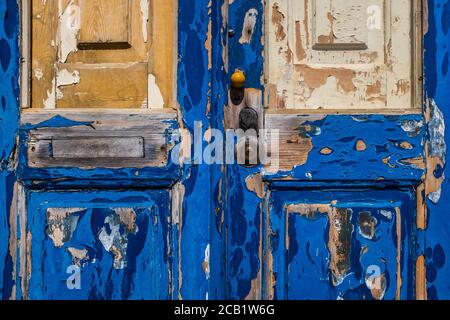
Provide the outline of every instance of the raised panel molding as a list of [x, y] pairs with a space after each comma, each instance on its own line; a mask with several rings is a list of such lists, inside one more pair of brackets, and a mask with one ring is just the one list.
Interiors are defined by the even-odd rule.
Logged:
[[[268, 33], [266, 38], [267, 64], [267, 98], [269, 108], [279, 110], [291, 109], [322, 110], [369, 110], [373, 112], [380, 110], [408, 110], [417, 109], [418, 103], [415, 90], [420, 87], [419, 81], [420, 77], [413, 66], [415, 51], [420, 50], [415, 39], [419, 32], [418, 27], [413, 23], [417, 6], [416, 1], [403, 0], [331, 1], [301, 0], [270, 0], [268, 4]], [[420, 64], [416, 64], [419, 71]]]

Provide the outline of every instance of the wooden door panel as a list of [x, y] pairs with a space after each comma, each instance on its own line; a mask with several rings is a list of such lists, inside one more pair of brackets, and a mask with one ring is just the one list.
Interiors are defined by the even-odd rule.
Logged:
[[[48, 109], [69, 108], [145, 108], [160, 108], [173, 105], [175, 52], [174, 31], [175, 1], [167, 1], [162, 5], [160, 0], [137, 1], [123, 0], [89, 1], [85, 0], [43, 1], [33, 1], [31, 30], [32, 36], [32, 107]], [[159, 47], [152, 44], [158, 43]]]
[[266, 289], [268, 294], [279, 299], [332, 299], [384, 299], [388, 300], [410, 298], [414, 291], [407, 284], [413, 275], [412, 260], [415, 253], [412, 245], [414, 230], [414, 198], [410, 194], [397, 191], [385, 192], [353, 191], [337, 191], [318, 189], [314, 191], [273, 191], [269, 206], [268, 216], [269, 226], [267, 248], [274, 258], [268, 260], [274, 264], [268, 266], [268, 271]]
[[330, 49], [339, 50], [344, 50], [345, 47], [348, 50], [363, 50], [368, 48], [368, 35], [366, 21], [365, 17], [366, 5], [365, 1], [351, 0], [341, 0], [333, 1], [313, 1], [313, 23], [314, 41], [313, 48], [320, 50]]
[[130, 0], [115, 0], [111, 1], [91, 0], [89, 1], [79, 1], [79, 6], [81, 14], [81, 21], [79, 41], [79, 47], [84, 47], [89, 48], [89, 46], [95, 47], [104, 44], [106, 49], [110, 44], [130, 46], [129, 40], [130, 26]]
[[[169, 254], [169, 196], [166, 190], [150, 192], [113, 192], [83, 193], [32, 193], [28, 206], [29, 261], [33, 267], [31, 273], [28, 299], [58, 299], [69, 300], [92, 299], [111, 299], [115, 300], [130, 299], [170, 299], [169, 280], [170, 271]], [[79, 274], [78, 280], [69, 276]]]
[[412, 91], [414, 83], [412, 64], [415, 32], [413, 27], [414, 5], [411, 1], [372, 0], [364, 1], [323, 1], [309, 0], [295, 1], [291, 0], [277, 1], [269, 1], [268, 46], [268, 91], [269, 107], [273, 109], [398, 109], [415, 107]]
[[[89, 65], [66, 64], [60, 65], [61, 71], [57, 73], [57, 108], [91, 108], [97, 108], [138, 109], [140, 108], [147, 109], [148, 103], [147, 97], [148, 93], [147, 80], [148, 82], [148, 66], [147, 62], [139, 63], [140, 62], [131, 64], [125, 63], [110, 65], [106, 68], [103, 64]], [[120, 74], [120, 79], [115, 78]]]
[[[128, 14], [128, 24], [144, 22], [148, 4], [148, 42], [143, 42], [145, 34], [140, 26], [129, 32], [127, 41], [131, 48], [116, 46], [126, 39], [121, 32], [107, 29], [99, 31], [102, 35], [96, 36], [81, 26], [75, 41], [62, 52], [68, 53], [67, 60], [60, 59], [59, 18], [64, 16], [65, 10], [59, 11], [59, 3], [93, 7], [93, 1], [40, 0], [0, 1], [0, 75], [2, 139], [1, 144], [2, 155], [1, 189], [6, 191], [0, 215], [1, 240], [0, 293], [3, 299], [84, 299], [88, 298], [135, 299], [199, 299], [223, 297], [224, 274], [217, 249], [224, 234], [210, 227], [215, 180], [209, 167], [185, 165], [186, 170], [168, 157], [172, 143], [170, 132], [180, 127], [193, 128], [198, 119], [205, 129], [211, 125], [217, 97], [227, 97], [209, 82], [218, 74], [223, 61], [212, 54], [212, 43], [219, 46], [212, 20], [220, 18], [215, 4], [205, 0], [194, 1], [182, 0], [129, 0], [133, 5]], [[78, 86], [96, 91], [96, 82], [115, 91], [119, 82], [130, 81], [131, 77], [124, 77], [119, 66], [148, 64], [143, 92], [155, 92], [156, 84], [160, 89], [166, 105], [178, 110], [80, 110], [80, 101], [59, 111], [65, 100], [75, 99], [78, 91], [70, 89]], [[116, 235], [120, 239], [126, 238], [126, 256], [122, 246], [105, 246], [105, 240], [117, 226], [115, 222], [122, 211], [126, 211], [136, 227], [129, 232], [122, 222]], [[79, 263], [81, 267], [81, 289], [72, 291], [65, 286], [68, 276], [66, 268]], [[33, 166], [28, 157], [32, 142], [37, 142], [46, 156], [43, 163]], [[94, 70], [99, 66], [118, 69], [108, 74], [98, 75]], [[123, 96], [139, 108], [144, 105], [144, 99], [135, 104], [131, 92]], [[64, 222], [58, 227], [57, 216], [68, 216], [67, 230]], [[92, 71], [91, 85], [86, 84], [84, 70]], [[173, 243], [180, 247], [169, 248], [172, 242], [170, 230], [175, 232]], [[168, 205], [173, 198], [176, 205], [171, 213]], [[123, 2], [106, 0], [94, 2], [98, 4]], [[124, 149], [129, 157], [125, 158], [116, 149]], [[142, 52], [136, 48], [148, 45], [149, 49]], [[112, 18], [105, 14], [102, 22]], [[172, 260], [179, 252], [183, 257]], [[75, 26], [70, 23], [64, 26], [69, 29]], [[173, 66], [180, 65], [178, 74]], [[128, 108], [124, 102], [118, 108]], [[180, 103], [174, 103], [176, 94]], [[106, 237], [100, 236], [105, 229]], [[148, 103], [150, 109], [156, 104]]]

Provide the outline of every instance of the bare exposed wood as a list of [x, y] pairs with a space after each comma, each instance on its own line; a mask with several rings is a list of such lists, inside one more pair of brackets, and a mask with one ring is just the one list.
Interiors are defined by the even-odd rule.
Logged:
[[90, 65], [64, 64], [64, 68], [71, 74], [76, 73], [76, 80], [72, 79], [67, 82], [63, 82], [58, 88], [58, 93], [64, 98], [57, 101], [57, 108], [120, 108], [124, 109], [129, 108], [141, 108], [147, 106], [147, 88], [146, 84], [148, 79], [146, 63], [133, 63], [131, 64], [112, 64], [106, 68], [101, 65]]
[[425, 257], [422, 255], [418, 257], [416, 264], [416, 279], [415, 284], [416, 300], [427, 300], [427, 291], [426, 270], [426, 261]]
[[[265, 118], [265, 129], [278, 130], [279, 134], [279, 152], [278, 163], [271, 163], [271, 166], [282, 170], [290, 170], [296, 166], [305, 164], [313, 147], [312, 139], [306, 134], [312, 130], [311, 126], [307, 124], [302, 125], [308, 121], [313, 121], [322, 119], [324, 115], [310, 116], [289, 115], [269, 114]], [[268, 150], [273, 149], [269, 146]], [[276, 157], [273, 161], [277, 160]]]

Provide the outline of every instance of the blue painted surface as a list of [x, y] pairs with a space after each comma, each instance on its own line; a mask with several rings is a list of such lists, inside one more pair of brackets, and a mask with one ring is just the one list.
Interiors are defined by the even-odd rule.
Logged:
[[[283, 190], [273, 189], [269, 207], [268, 222], [270, 226], [269, 242], [273, 251], [275, 285], [273, 289], [275, 299], [317, 299], [321, 300], [356, 299], [372, 300], [374, 298], [366, 284], [366, 280], [375, 269], [386, 278], [383, 298], [390, 300], [395, 299], [397, 294], [397, 239], [397, 224], [401, 225], [401, 272], [402, 284], [400, 298], [405, 299], [414, 299], [414, 262], [417, 254], [415, 250], [415, 197], [412, 192], [392, 190], [374, 191], [370, 189], [358, 189], [347, 191], [327, 189], [310, 190], [300, 189]], [[345, 277], [334, 286], [330, 263], [331, 255], [329, 245], [330, 220], [328, 216], [332, 211], [322, 213], [318, 212], [308, 216], [302, 215], [297, 212], [287, 213], [287, 205], [328, 205], [333, 208], [348, 210], [348, 223], [339, 224], [339, 228], [343, 230], [349, 228], [350, 237], [341, 239], [344, 246], [348, 245], [348, 252], [339, 252], [349, 256], [349, 266], [344, 273]], [[363, 213], [375, 221], [373, 238], [360, 229], [364, 225], [361, 220]], [[401, 213], [401, 221], [397, 221], [396, 212], [397, 207]]]
[[[323, 181], [330, 182], [336, 181], [342, 184], [347, 183], [359, 184], [363, 181], [383, 181], [387, 183], [398, 184], [407, 183], [414, 185], [421, 181], [424, 170], [416, 165], [412, 165], [407, 161], [416, 158], [424, 158], [423, 142], [426, 132], [423, 116], [419, 115], [393, 116], [376, 115], [358, 116], [330, 115], [319, 121], [307, 121], [298, 126], [298, 137], [311, 139], [313, 146], [306, 164], [295, 168], [290, 172], [281, 172], [275, 175], [268, 175], [266, 180], [275, 180], [288, 177], [295, 180], [309, 181], [311, 183]], [[412, 133], [404, 129], [407, 123], [415, 123], [418, 129]], [[357, 141], [364, 141], [367, 149], [362, 152], [356, 150]], [[320, 152], [324, 148], [330, 148], [333, 153], [327, 155]], [[400, 146], [403, 142], [407, 142], [411, 145], [407, 149]]]
[[[425, 37], [425, 83], [427, 98], [434, 101], [441, 111], [446, 121], [450, 116], [450, 102], [448, 98], [450, 90], [450, 83], [448, 71], [448, 57], [450, 38], [449, 30], [450, 22], [450, 1], [430, 0], [429, 5], [428, 31]], [[423, 252], [426, 256], [427, 268], [428, 299], [450, 299], [450, 262], [448, 258], [450, 251], [450, 221], [448, 217], [448, 208], [450, 200], [450, 186], [448, 180], [443, 181], [440, 200], [436, 203], [427, 199], [428, 211], [428, 228], [425, 235], [426, 245]], [[432, 168], [434, 177], [448, 176], [446, 166], [442, 167], [438, 166]], [[445, 139], [445, 144], [450, 144], [448, 135]], [[446, 159], [443, 159], [445, 165]]]
[[[43, 128], [68, 128], [80, 126], [89, 126], [91, 123], [81, 123], [70, 120], [60, 116], [55, 117], [41, 124], [35, 125], [24, 124], [20, 126], [19, 136], [20, 140], [19, 145], [19, 161], [17, 173], [21, 182], [25, 185], [30, 187], [42, 189], [47, 188], [63, 188], [84, 187], [88, 186], [97, 188], [126, 187], [168, 187], [173, 185], [180, 177], [180, 170], [179, 166], [170, 162], [164, 167], [150, 168], [122, 168], [118, 169], [102, 168], [85, 169], [75, 168], [54, 168], [33, 168], [29, 166], [28, 155], [28, 140], [30, 136], [30, 131]], [[168, 137], [173, 129], [177, 129], [177, 123], [173, 122], [169, 124], [171, 128], [167, 133]]]
[[[72, 168], [31, 169], [27, 165], [26, 152], [27, 132], [35, 127], [26, 124], [21, 127], [18, 167], [15, 173], [11, 155], [16, 142], [19, 111], [18, 97], [19, 57], [18, 53], [19, 27], [19, 11], [15, 0], [0, 3], [0, 51], [1, 55], [0, 80], [1, 85], [2, 163], [1, 189], [2, 198], [0, 233], [0, 266], [2, 298], [8, 299], [14, 286], [17, 298], [53, 298], [57, 296], [68, 299], [91, 298], [111, 298], [116, 299], [165, 298], [203, 299], [223, 296], [218, 284], [223, 284], [225, 273], [218, 259], [211, 259], [209, 269], [205, 269], [207, 249], [211, 250], [211, 239], [216, 239], [215, 246], [222, 243], [218, 228], [210, 229], [211, 219], [215, 219], [212, 208], [211, 168], [206, 165], [187, 165], [180, 167], [171, 163], [165, 168], [147, 168], [138, 170], [130, 168], [112, 170], [98, 168], [91, 170]], [[221, 17], [211, 11], [207, 0], [196, 1], [180, 0], [178, 4], [178, 60], [177, 95], [184, 127], [193, 132], [195, 120], [203, 124], [203, 128], [209, 128], [211, 121], [211, 91], [212, 71], [208, 65], [220, 65], [210, 60], [206, 41], [220, 41], [222, 30], [216, 29], [221, 23]], [[94, 246], [92, 254], [98, 258], [87, 264], [88, 286], [80, 292], [66, 292], [62, 282], [64, 268], [69, 261], [67, 251], [53, 246], [45, 233], [46, 225], [45, 209], [49, 204], [39, 199], [55, 199], [54, 206], [68, 207], [79, 203], [88, 208], [85, 212], [75, 213], [80, 216], [81, 225], [77, 228], [78, 238], [88, 238], [73, 245], [78, 246]], [[102, 227], [102, 219], [118, 206], [117, 201], [140, 212], [138, 225], [145, 229], [147, 221], [154, 215], [153, 208], [160, 208], [157, 215], [161, 222], [155, 230], [150, 230], [134, 245], [143, 247], [140, 255], [135, 254], [135, 269], [128, 268], [119, 272], [111, 270], [111, 259], [99, 248], [96, 228]], [[24, 291], [21, 284], [12, 282], [12, 263], [17, 266], [16, 273], [24, 261], [12, 261], [8, 254], [9, 228], [9, 207], [11, 203], [16, 175], [26, 188], [27, 204], [29, 210], [27, 230], [33, 235], [32, 244], [34, 268], [28, 293]], [[179, 180], [184, 190], [183, 209], [170, 232], [161, 230], [170, 217], [168, 211], [171, 205], [169, 189]], [[59, 128], [90, 124], [78, 123], [58, 116], [38, 126]], [[164, 241], [170, 242], [167, 259], [171, 259], [172, 268], [170, 275], [163, 276], [169, 262], [163, 260], [161, 250]], [[144, 189], [160, 190], [148, 191], [147, 200], [142, 199], [135, 202], [119, 201], [118, 198], [146, 193]], [[213, 39], [208, 39], [207, 31], [210, 20], [215, 20]], [[88, 202], [94, 197], [103, 197], [102, 204]], [[158, 283], [149, 284], [142, 278], [159, 279]], [[56, 270], [52, 265], [54, 259], [63, 262]], [[140, 270], [145, 264], [155, 264], [146, 271]], [[60, 282], [50, 283], [53, 276], [59, 278]], [[40, 248], [49, 255], [39, 257]], [[216, 258], [220, 256], [220, 251], [212, 250]], [[68, 189], [72, 190], [64, 196], [60, 192]], [[172, 129], [179, 127], [179, 123], [172, 123]], [[89, 193], [73, 190], [88, 189]], [[217, 52], [213, 60], [220, 58]], [[163, 284], [171, 286], [169, 291]], [[215, 104], [220, 103], [214, 96]]]
[[[29, 299], [59, 299], [80, 300], [89, 299], [102, 300], [145, 299], [150, 300], [171, 299], [173, 290], [169, 286], [169, 276], [173, 267], [169, 241], [172, 237], [172, 231], [168, 221], [170, 213], [168, 191], [124, 192], [88, 192], [64, 193], [30, 192], [28, 196], [28, 231], [33, 237], [31, 252], [31, 258], [33, 269], [29, 287]], [[69, 218], [72, 229], [62, 243], [57, 246], [51, 236], [55, 232], [52, 228], [51, 212], [52, 208], [76, 208]], [[67, 286], [71, 266], [78, 266], [80, 275], [80, 290], [74, 290]], [[134, 220], [130, 225], [123, 222], [117, 213], [116, 209], [128, 211], [132, 209]], [[75, 260], [68, 249], [81, 250], [87, 252], [83, 259]], [[114, 255], [120, 257], [120, 263], [116, 265]], [[110, 250], [107, 244], [110, 239], [113, 246]], [[63, 230], [59, 224], [54, 229]], [[121, 250], [119, 255], [115, 250]]]
[[[424, 144], [427, 134], [425, 119], [420, 115], [387, 116], [383, 115], [357, 115], [353, 116], [339, 115], [329, 115], [320, 120], [305, 120], [306, 116], [299, 116], [298, 137], [310, 140], [313, 146], [304, 165], [300, 165], [288, 171], [281, 171], [273, 175], [268, 174], [263, 176], [266, 186], [266, 195], [272, 205], [272, 210], [263, 210], [265, 203], [254, 191], [247, 188], [246, 180], [261, 173], [261, 167], [249, 168], [229, 166], [227, 180], [229, 237], [227, 241], [227, 261], [230, 283], [227, 293], [232, 299], [242, 299], [246, 297], [270, 297], [284, 299], [316, 298], [333, 299], [339, 297], [351, 299], [369, 299], [374, 297], [362, 291], [363, 278], [360, 273], [348, 279], [353, 283], [344, 287], [332, 288], [327, 273], [317, 275], [316, 268], [304, 262], [306, 241], [309, 237], [322, 255], [321, 262], [326, 260], [325, 239], [317, 239], [317, 234], [323, 235], [328, 223], [324, 217], [307, 222], [297, 217], [290, 217], [299, 230], [314, 228], [317, 232], [308, 232], [298, 240], [299, 252], [291, 258], [295, 266], [287, 265], [279, 248], [269, 241], [265, 244], [265, 237], [271, 233], [266, 223], [270, 222], [276, 230], [284, 230], [286, 226], [286, 216], [281, 217], [286, 196], [290, 201], [307, 202], [306, 193], [300, 190], [307, 188], [319, 199], [328, 197], [328, 189], [334, 187], [336, 198], [344, 197], [348, 189], [368, 188], [358, 193], [353, 193], [352, 197], [361, 198], [368, 197], [375, 190], [390, 188], [393, 193], [406, 189], [406, 195], [412, 197], [415, 187], [421, 183], [426, 169], [420, 164], [425, 157]], [[236, 31], [229, 43], [229, 64], [231, 72], [238, 67], [246, 73], [249, 87], [263, 88], [264, 50], [261, 40], [264, 14], [263, 0], [235, 0], [230, 4], [229, 15], [230, 28]], [[403, 273], [404, 282], [401, 293], [401, 298], [413, 298], [414, 274], [411, 261], [418, 253], [413, 249], [404, 251], [406, 261]], [[258, 12], [257, 22], [250, 43], [241, 43], [240, 38], [245, 15], [252, 8]], [[391, 238], [386, 237], [385, 243], [375, 244], [381, 246], [389, 244], [389, 251], [379, 255], [375, 251], [365, 256], [373, 260], [382, 258], [388, 260], [387, 273], [393, 278], [393, 246]], [[278, 282], [274, 296], [268, 294], [266, 282], [272, 268], [280, 276], [287, 276]], [[404, 208], [408, 218], [402, 227], [412, 232], [415, 221], [415, 207], [408, 202]], [[289, 292], [289, 276], [293, 287], [299, 275], [312, 281], [301, 282], [301, 287], [309, 293]], [[358, 152], [355, 145], [358, 140], [363, 140], [367, 148], [364, 152]], [[395, 299], [394, 289], [391, 283], [384, 298]], [[357, 254], [352, 258], [352, 267], [362, 265]], [[383, 198], [374, 197], [372, 205], [380, 206]], [[355, 232], [353, 242], [361, 246], [361, 241]], [[331, 148], [331, 154], [321, 154], [322, 148]], [[404, 238], [402, 243], [405, 247], [412, 240]], [[408, 148], [401, 147], [402, 141], [411, 144]], [[263, 254], [259, 253], [261, 241], [264, 245]], [[392, 231], [392, 223], [382, 227]], [[282, 196], [274, 191], [279, 188], [283, 190]], [[276, 243], [281, 246], [284, 239], [279, 238]], [[291, 267], [295, 268], [289, 274], [284, 271]], [[272, 267], [269, 257], [274, 254]], [[322, 290], [316, 286], [320, 281]], [[269, 220], [278, 216], [278, 221]]]
[[1, 162], [0, 171], [0, 298], [7, 299], [11, 296], [14, 283], [13, 280], [13, 263], [9, 248], [10, 228], [9, 214], [13, 196], [13, 188], [15, 180], [13, 157], [18, 123], [19, 69], [18, 27], [18, 8], [15, 0], [0, 1], [0, 96], [0, 158]]

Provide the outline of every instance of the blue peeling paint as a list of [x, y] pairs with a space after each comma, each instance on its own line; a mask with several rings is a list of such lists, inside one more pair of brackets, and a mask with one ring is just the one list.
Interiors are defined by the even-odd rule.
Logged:
[[[429, 13], [428, 20], [428, 31], [425, 36], [425, 85], [427, 98], [434, 101], [443, 114], [445, 120], [449, 119], [450, 113], [450, 103], [448, 97], [450, 90], [450, 83], [448, 73], [448, 60], [450, 37], [449, 30], [450, 1], [430, 0], [428, 4]], [[448, 204], [450, 200], [450, 185], [446, 178], [442, 185], [441, 196], [438, 204], [427, 199], [428, 211], [427, 215], [428, 225], [425, 236], [425, 249], [427, 264], [427, 287], [428, 299], [432, 300], [439, 299], [450, 299], [450, 272], [449, 261], [444, 257], [450, 253], [450, 239], [448, 231], [450, 227], [450, 222], [448, 218]], [[439, 165], [433, 169], [435, 176], [447, 176], [446, 169]], [[445, 137], [446, 144], [450, 143], [448, 137]]]
[[[403, 299], [414, 298], [414, 258], [423, 253], [427, 258], [428, 299], [448, 299], [450, 240], [448, 236], [449, 220], [446, 215], [450, 194], [450, 185], [444, 180], [440, 200], [436, 203], [428, 200], [428, 229], [422, 233], [414, 229], [414, 189], [425, 175], [419, 159], [424, 158], [423, 142], [431, 137], [427, 126], [416, 126], [416, 130], [407, 130], [408, 124], [426, 123], [421, 115], [383, 116], [327, 116], [320, 120], [306, 121], [299, 117], [299, 137], [311, 140], [312, 148], [304, 165], [263, 178], [271, 192], [269, 206], [247, 187], [246, 179], [261, 172], [261, 167], [186, 165], [180, 167], [170, 163], [164, 168], [83, 169], [69, 168], [34, 169], [27, 166], [26, 147], [28, 132], [39, 127], [58, 128], [87, 125], [58, 116], [37, 126], [25, 125], [18, 131], [19, 107], [19, 10], [16, 0], [0, 2], [0, 241], [0, 298], [9, 299], [15, 287], [16, 297], [80, 299], [185, 299], [266, 297], [268, 267], [263, 259], [272, 253], [276, 280], [273, 298], [373, 299], [363, 278], [371, 265], [379, 265], [386, 278], [385, 299], [394, 299], [396, 292], [397, 218], [388, 219], [380, 213], [398, 207], [402, 210], [401, 269], [402, 283], [400, 294]], [[263, 89], [264, 58], [262, 44], [264, 8], [262, 0], [235, 0], [229, 6], [227, 22], [222, 17], [223, 1], [178, 0], [178, 50], [177, 95], [183, 126], [193, 133], [195, 120], [201, 122], [204, 129], [211, 126], [223, 130], [223, 111], [227, 104], [228, 74], [238, 68], [246, 72], [248, 87]], [[449, 115], [448, 92], [450, 5], [448, 0], [429, 0], [428, 32], [425, 37], [425, 78], [426, 98], [435, 101], [446, 119]], [[323, 214], [312, 218], [297, 216], [285, 217], [285, 205], [295, 203], [314, 204], [335, 201], [333, 205], [353, 209], [351, 224], [355, 227], [351, 241], [350, 271], [342, 284], [333, 287], [330, 272], [328, 242], [329, 221]], [[10, 211], [17, 179], [25, 186], [28, 215], [27, 231], [32, 235], [32, 273], [27, 294], [12, 274], [24, 261], [14, 261], [12, 255], [16, 248], [9, 248], [10, 228]], [[137, 214], [136, 223], [142, 233], [128, 234], [127, 267], [115, 270], [112, 253], [105, 250], [98, 237], [100, 229], [111, 231], [105, 220], [116, 208], [133, 208]], [[59, 249], [48, 236], [47, 208], [85, 208], [75, 213], [79, 220], [71, 238]], [[68, 247], [87, 250], [89, 258], [82, 262], [82, 290], [67, 290], [65, 268], [73, 262]], [[177, 223], [170, 224], [170, 189], [178, 180], [185, 189], [181, 213]], [[368, 240], [357, 231], [358, 215], [365, 211], [376, 219], [376, 240]], [[244, 16], [251, 8], [258, 12], [257, 23], [250, 43], [240, 43]], [[436, 178], [445, 176], [446, 167], [439, 164], [431, 170]], [[13, 170], [17, 137], [20, 141], [18, 167]], [[205, 271], [205, 252], [210, 247], [209, 275]], [[356, 149], [356, 140], [363, 140], [367, 148], [362, 152]], [[223, 51], [228, 43], [229, 61], [223, 61]], [[227, 23], [236, 35], [228, 39]], [[322, 148], [332, 148], [328, 155], [321, 153]], [[179, 124], [174, 122], [169, 126], [175, 130]], [[359, 254], [365, 246], [369, 253]], [[28, 236], [19, 232], [18, 239]]]
[[[274, 294], [277, 299], [317, 299], [321, 300], [352, 299], [375, 299], [366, 285], [366, 279], [374, 268], [386, 277], [385, 299], [395, 299], [397, 292], [397, 223], [401, 224], [402, 236], [401, 261], [401, 270], [402, 283], [400, 295], [402, 299], [412, 299], [414, 295], [413, 276], [416, 253], [414, 243], [415, 232], [413, 227], [415, 198], [410, 192], [361, 190], [345, 191], [320, 189], [314, 190], [283, 190], [273, 189], [268, 214], [270, 229], [269, 239], [277, 236], [279, 245], [273, 247], [274, 273], [275, 281]], [[332, 283], [332, 275], [330, 269], [330, 252], [328, 247], [330, 223], [327, 213], [318, 212], [311, 217], [303, 216], [297, 213], [290, 213], [286, 221], [287, 206], [293, 204], [317, 205], [322, 204], [336, 208], [351, 209], [350, 226], [351, 230], [350, 265], [343, 279], [336, 287]], [[367, 239], [359, 228], [359, 217], [363, 214], [369, 214], [376, 221], [374, 238]], [[396, 208], [401, 210], [401, 222], [397, 221]], [[302, 197], [297, 196], [300, 191]], [[347, 228], [344, 224], [340, 228]]]
[[[60, 193], [32, 192], [29, 196], [29, 221], [28, 230], [35, 238], [31, 254], [33, 272], [30, 280], [29, 299], [47, 299], [80, 300], [84, 299], [109, 300], [136, 300], [147, 299], [151, 300], [168, 299], [172, 296], [169, 286], [169, 275], [173, 267], [168, 243], [169, 235], [172, 231], [168, 223], [169, 209], [169, 195], [167, 191], [136, 192], [98, 192]], [[113, 214], [115, 208], [129, 208], [135, 212], [136, 233], [127, 233], [125, 255], [126, 265], [117, 269], [113, 262], [114, 251], [106, 249], [99, 236], [104, 228], [107, 235], [112, 233], [105, 220]], [[70, 216], [76, 218], [76, 226], [70, 238], [60, 247], [56, 247], [50, 236], [44, 236], [50, 233], [47, 215], [48, 208], [81, 208]], [[70, 266], [77, 265], [70, 253], [69, 248], [88, 251], [86, 257], [78, 265], [80, 272], [81, 285], [78, 291], [66, 286], [71, 273], [67, 271]], [[121, 224], [120, 235], [126, 234], [125, 226]]]
[[[327, 262], [330, 253], [326, 247], [328, 218], [322, 216], [315, 219], [283, 216], [283, 207], [287, 202], [310, 203], [309, 196], [322, 200], [332, 195], [357, 211], [368, 211], [377, 218], [382, 207], [393, 209], [387, 198], [401, 199], [402, 212], [406, 213], [406, 219], [402, 221], [402, 277], [401, 298], [414, 299], [414, 260], [422, 243], [413, 243], [418, 232], [414, 230], [415, 210], [413, 204], [415, 187], [420, 184], [425, 173], [423, 148], [427, 133], [424, 116], [418, 115], [352, 115], [326, 115], [320, 120], [309, 120], [307, 116], [298, 115], [298, 139], [310, 140], [312, 147], [305, 164], [263, 176], [266, 186], [266, 192], [270, 190], [269, 209], [259, 213], [259, 208], [266, 208], [265, 201], [259, 198], [254, 191], [247, 189], [246, 179], [262, 172], [261, 167], [251, 168], [228, 166], [227, 192], [229, 236], [227, 240], [227, 259], [229, 284], [228, 295], [235, 300], [250, 296], [281, 299], [308, 299], [312, 298], [329, 299], [374, 299], [364, 282], [364, 272], [372, 261], [387, 261], [384, 270], [388, 285], [384, 298], [394, 300], [396, 289], [395, 279], [397, 272], [395, 266], [397, 245], [394, 241], [395, 220], [381, 224], [376, 228], [385, 235], [375, 243], [369, 243], [355, 231], [352, 236], [351, 273], [344, 283], [336, 287], [331, 284]], [[264, 50], [261, 38], [263, 31], [263, 0], [235, 0], [229, 5], [229, 27], [235, 31], [235, 36], [229, 40], [229, 70], [242, 69], [246, 74], [249, 87], [263, 88], [261, 81], [264, 68]], [[252, 8], [258, 11], [257, 23], [250, 43], [241, 43], [240, 38], [246, 12]], [[276, 284], [273, 297], [268, 292], [267, 281], [272, 276], [268, 256], [273, 254], [273, 268]], [[263, 256], [253, 242], [254, 237], [262, 237]], [[291, 235], [289, 250], [285, 251], [286, 225], [289, 221], [288, 231]], [[373, 247], [366, 256], [359, 254], [360, 248], [368, 245]], [[350, 199], [366, 199], [365, 207], [360, 202], [348, 203]], [[447, 70], [446, 60], [443, 55], [440, 69]], [[357, 150], [359, 140], [366, 147], [362, 150]], [[351, 221], [356, 227], [357, 220], [357, 215]], [[437, 168], [436, 175], [441, 174], [442, 168]], [[386, 193], [375, 190], [392, 189]], [[272, 230], [267, 230], [267, 223], [271, 224]], [[379, 253], [384, 246], [387, 252]], [[435, 58], [435, 51], [429, 55]], [[430, 51], [434, 48], [430, 43]]]

